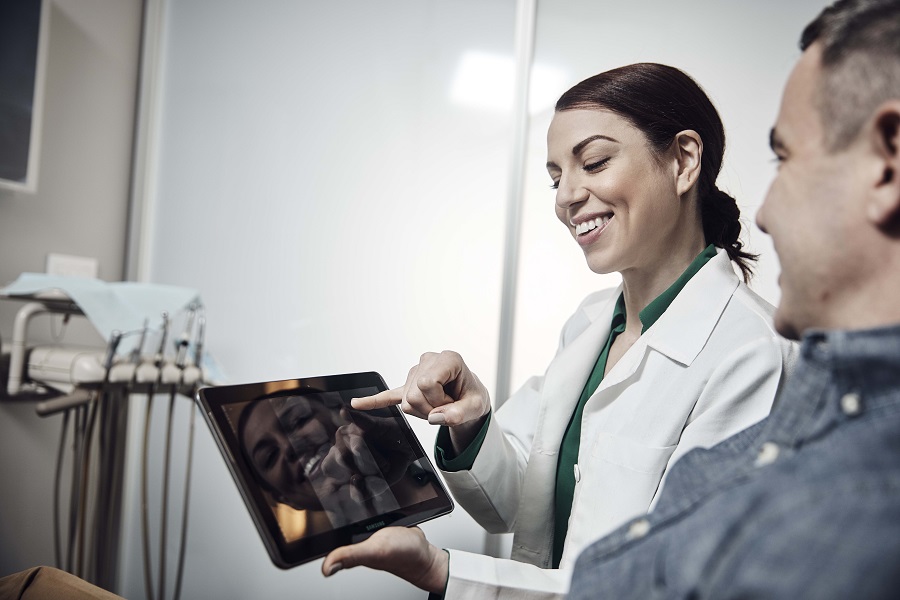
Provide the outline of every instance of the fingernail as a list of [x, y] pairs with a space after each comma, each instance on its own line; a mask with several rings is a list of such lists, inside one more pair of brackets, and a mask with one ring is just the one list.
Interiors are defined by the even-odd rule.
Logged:
[[335, 562], [331, 567], [328, 572], [327, 576], [329, 577], [333, 575], [339, 571], [343, 569], [343, 564], [340, 562]]
[[442, 425], [446, 424], [446, 416], [442, 413], [430, 413], [428, 417], [428, 423], [435, 425]]

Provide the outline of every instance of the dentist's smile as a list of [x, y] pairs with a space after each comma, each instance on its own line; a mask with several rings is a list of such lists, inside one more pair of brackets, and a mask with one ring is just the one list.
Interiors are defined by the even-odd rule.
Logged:
[[576, 241], [583, 247], [594, 243], [606, 229], [613, 218], [613, 214], [605, 214], [576, 223], [570, 220], [570, 225], [574, 228]]

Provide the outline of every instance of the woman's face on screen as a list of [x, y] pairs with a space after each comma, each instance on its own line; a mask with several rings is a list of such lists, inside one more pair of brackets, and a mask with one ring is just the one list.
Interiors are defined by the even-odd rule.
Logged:
[[258, 401], [249, 408], [250, 412], [245, 421], [241, 441], [252, 466], [263, 480], [279, 493], [283, 500], [296, 508], [319, 509], [321, 505], [312, 481], [321, 476], [322, 463], [335, 442], [335, 434], [339, 425], [334, 422], [333, 413], [320, 401], [311, 397], [298, 396], [265, 399]]

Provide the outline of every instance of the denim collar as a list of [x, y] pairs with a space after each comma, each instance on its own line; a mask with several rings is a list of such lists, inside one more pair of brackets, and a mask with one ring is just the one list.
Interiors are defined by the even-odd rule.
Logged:
[[807, 332], [801, 340], [800, 359], [762, 434], [768, 439], [795, 448], [823, 435], [843, 422], [865, 416], [871, 412], [900, 404], [897, 387], [900, 376], [900, 324], [876, 329], [858, 330], [815, 330]]

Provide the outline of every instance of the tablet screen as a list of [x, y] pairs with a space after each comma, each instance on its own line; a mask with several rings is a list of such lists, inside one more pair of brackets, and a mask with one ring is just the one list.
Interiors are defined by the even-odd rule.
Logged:
[[395, 407], [364, 411], [353, 410], [349, 400], [387, 389], [377, 373], [361, 373], [205, 388], [197, 394], [206, 417], [274, 563], [284, 569], [322, 556], [337, 546], [359, 541], [386, 525], [412, 525], [449, 512], [454, 506], [429, 460], [401, 412]]

